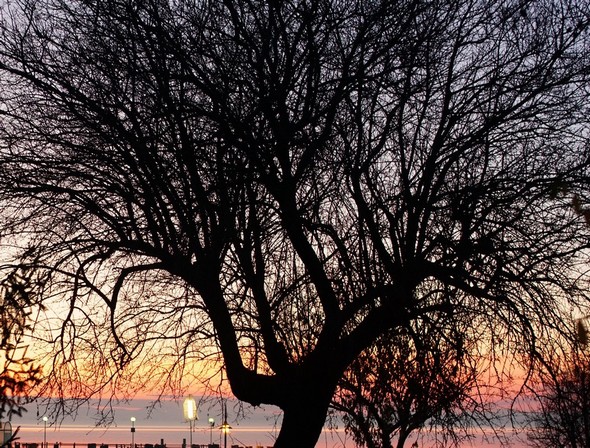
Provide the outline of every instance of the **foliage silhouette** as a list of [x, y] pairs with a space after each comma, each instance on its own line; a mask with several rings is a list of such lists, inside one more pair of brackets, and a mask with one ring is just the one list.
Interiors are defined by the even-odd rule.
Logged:
[[333, 408], [343, 413], [345, 426], [358, 445], [370, 448], [403, 448], [412, 432], [419, 432], [430, 427], [436, 430], [439, 438], [444, 437], [457, 444], [465, 438], [463, 429], [486, 418], [490, 415], [485, 403], [480, 402], [479, 375], [486, 370], [483, 363], [488, 357], [477, 344], [481, 339], [471, 321], [458, 326], [456, 317], [450, 324], [443, 322], [419, 322], [406, 334], [385, 334], [372, 347], [361, 354], [351, 365], [340, 382], [333, 403]]
[[[27, 355], [27, 338], [31, 336], [34, 322], [32, 311], [40, 305], [37, 301], [34, 292], [39, 284], [34, 275], [17, 268], [0, 281], [1, 298], [0, 303], [0, 316], [2, 324], [0, 336], [0, 420], [10, 422], [14, 416], [20, 416], [26, 411], [25, 406], [35, 387], [39, 385], [42, 379], [42, 369], [35, 361]], [[14, 441], [18, 432], [18, 427], [8, 440], [3, 440], [4, 444], [10, 443]]]
[[552, 356], [545, 356], [546, 362], [543, 369], [539, 369], [530, 386], [530, 390], [535, 400], [532, 408], [527, 415], [528, 436], [531, 446], [539, 448], [553, 446], [558, 446], [566, 448], [578, 448], [587, 446], [590, 442], [590, 374], [588, 368], [590, 364], [586, 346], [578, 342], [567, 346], [566, 351], [556, 350]]

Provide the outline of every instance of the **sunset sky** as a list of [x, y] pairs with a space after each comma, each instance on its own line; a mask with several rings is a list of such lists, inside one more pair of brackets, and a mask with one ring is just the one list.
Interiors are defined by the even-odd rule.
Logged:
[[[534, 417], [560, 414], [551, 406], [562, 402], [561, 387], [585, 384], [587, 331], [577, 332], [572, 313], [590, 314], [590, 57], [590, 17], [586, 0], [486, 0], [443, 2], [368, 0], [206, 1], [174, 0], [0, 0], [0, 272], [9, 276], [5, 301], [15, 302], [9, 312], [3, 307], [6, 352], [25, 346], [21, 372], [7, 374], [5, 398], [38, 397], [24, 416], [11, 422], [20, 429], [20, 443], [76, 444], [109, 444], [113, 448], [165, 442], [176, 448], [186, 439], [198, 444], [220, 441], [220, 425], [231, 424], [230, 446], [293, 448], [355, 448], [343, 421], [362, 439], [387, 441], [396, 427], [405, 448], [450, 447], [449, 434], [471, 438], [459, 448], [523, 448]], [[194, 429], [182, 416], [182, 399], [190, 393], [198, 400], [200, 417]], [[536, 422], [539, 438], [566, 423]], [[582, 400], [578, 392], [562, 406], [571, 414]], [[31, 344], [18, 336], [31, 332]]]

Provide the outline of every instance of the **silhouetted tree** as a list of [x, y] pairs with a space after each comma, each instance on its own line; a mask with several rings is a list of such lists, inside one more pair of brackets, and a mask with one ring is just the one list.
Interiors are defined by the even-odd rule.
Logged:
[[575, 343], [565, 352], [556, 351], [553, 357], [545, 357], [546, 362], [545, 368], [538, 371], [530, 387], [535, 400], [531, 410], [527, 415], [529, 441], [532, 446], [540, 448], [556, 447], [571, 448], [584, 448], [589, 446], [590, 442], [590, 358], [583, 345]]
[[[40, 366], [27, 356], [26, 338], [31, 336], [33, 320], [31, 314], [38, 305], [34, 294], [36, 283], [32, 275], [21, 270], [15, 270], [0, 281], [0, 317], [2, 324], [0, 331], [0, 419], [10, 421], [14, 415], [21, 415], [26, 411], [25, 406], [34, 387], [40, 383], [42, 378]], [[8, 442], [14, 439], [19, 428], [12, 437]]]
[[465, 428], [473, 418], [483, 413], [484, 407], [479, 402], [478, 377], [484, 357], [477, 346], [478, 336], [472, 322], [459, 328], [455, 321], [451, 324], [438, 322], [418, 322], [416, 328], [406, 333], [386, 334], [354, 361], [341, 380], [332, 406], [343, 413], [346, 428], [353, 436], [357, 445], [372, 448], [403, 448], [412, 432], [422, 430], [427, 426], [457, 442], [461, 440], [460, 427]]
[[[110, 387], [141, 387], [139, 363], [151, 380], [173, 385], [195, 360], [221, 353], [234, 396], [252, 404], [277, 404], [285, 412], [276, 446], [312, 447], [317, 440], [338, 381], [354, 359], [386, 333], [422, 319], [468, 313], [486, 318], [493, 335], [505, 334], [504, 347], [526, 351], [539, 326], [558, 326], [562, 318], [556, 302], [581, 300], [579, 275], [573, 275], [589, 233], [560, 190], [584, 195], [588, 156], [588, 11], [584, 0], [379, 1], [287, 0], [282, 1], [24, 0], [3, 4], [0, 34], [0, 191], [2, 195], [1, 233], [22, 244], [15, 260], [51, 272], [51, 281], [40, 293], [67, 306], [59, 331], [47, 334], [56, 349], [52, 379], [75, 389], [76, 396], [87, 396]], [[444, 288], [463, 294], [431, 294]]]

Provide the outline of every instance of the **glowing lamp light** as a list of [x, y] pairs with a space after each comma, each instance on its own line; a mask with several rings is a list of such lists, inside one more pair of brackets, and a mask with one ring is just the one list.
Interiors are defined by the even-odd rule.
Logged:
[[135, 441], [134, 439], [136, 417], [131, 417], [130, 419], [131, 423], [131, 431], [132, 439], [131, 448], [135, 448]]
[[227, 448], [227, 437], [230, 432], [232, 428], [225, 419], [220, 428], [224, 436], [224, 448]]
[[232, 428], [228, 423], [227, 421], [224, 421], [222, 425], [221, 424], [221, 429], [224, 434], [229, 434]]
[[189, 423], [189, 430], [190, 448], [193, 448], [192, 438], [193, 426], [193, 421], [197, 420], [198, 416], [197, 405], [195, 399], [190, 395], [184, 399], [183, 404], [183, 413], [184, 417]]
[[208, 421], [210, 428], [210, 445], [214, 444], [213, 443], [213, 428], [215, 424], [215, 420], [213, 417], [209, 417], [208, 420]]
[[47, 424], [48, 418], [47, 416], [43, 416], [42, 419], [44, 423], [43, 443], [43, 448], [47, 448], [47, 439], [46, 435], [47, 431]]
[[190, 422], [198, 419], [198, 414], [196, 402], [192, 395], [190, 395], [184, 399], [183, 404], [183, 412], [185, 420]]

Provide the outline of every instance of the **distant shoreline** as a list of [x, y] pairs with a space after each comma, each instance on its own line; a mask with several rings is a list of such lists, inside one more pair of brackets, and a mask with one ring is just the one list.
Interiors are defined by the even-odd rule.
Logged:
[[[69, 448], [74, 446], [84, 448], [101, 448], [101, 444], [106, 445], [110, 448], [131, 448], [131, 437], [130, 428], [120, 427], [91, 427], [84, 425], [64, 425], [58, 428], [47, 428], [46, 439], [48, 448]], [[135, 434], [135, 445], [139, 448], [153, 448], [163, 440], [166, 448], [181, 448], [183, 444], [183, 439], [188, 440], [190, 435], [187, 428], [176, 426], [154, 426], [138, 428]], [[233, 428], [228, 438], [228, 447], [232, 445], [247, 446], [272, 446], [274, 442], [271, 427], [249, 427], [240, 425]], [[43, 425], [21, 425], [17, 435], [20, 448], [32, 448], [33, 444], [37, 444], [37, 448], [42, 448], [44, 434]], [[208, 446], [212, 438], [214, 444], [222, 446], [220, 431], [216, 428], [212, 431], [207, 427], [197, 428], [193, 432], [193, 445], [202, 446]], [[95, 443], [95, 447], [89, 446]]]

